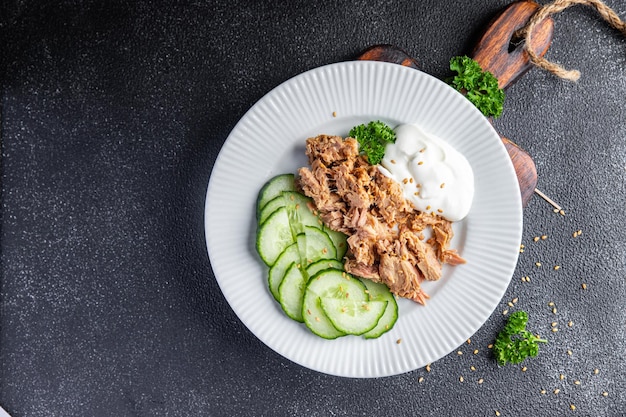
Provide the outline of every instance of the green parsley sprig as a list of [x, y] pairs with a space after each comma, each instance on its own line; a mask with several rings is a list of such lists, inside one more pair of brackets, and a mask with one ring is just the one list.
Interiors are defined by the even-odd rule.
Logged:
[[539, 343], [547, 343], [547, 340], [538, 337], [526, 329], [528, 318], [528, 314], [524, 311], [517, 311], [510, 315], [506, 324], [502, 331], [500, 331], [494, 343], [493, 350], [497, 361], [500, 366], [504, 366], [508, 363], [518, 364], [528, 357], [533, 357], [537, 356], [539, 348]]
[[446, 80], [449, 85], [461, 92], [487, 117], [499, 117], [503, 110], [503, 105], [505, 97], [504, 91], [498, 87], [498, 81], [494, 75], [488, 71], [484, 71], [476, 61], [466, 56], [457, 56], [450, 59], [450, 69], [458, 74]]
[[367, 125], [363, 124], [354, 127], [349, 131], [349, 136], [357, 140], [359, 144], [359, 151], [367, 157], [368, 161], [371, 165], [376, 165], [380, 163], [384, 156], [385, 148], [386, 144], [391, 143], [395, 143], [396, 135], [392, 128], [380, 121], [370, 121]]

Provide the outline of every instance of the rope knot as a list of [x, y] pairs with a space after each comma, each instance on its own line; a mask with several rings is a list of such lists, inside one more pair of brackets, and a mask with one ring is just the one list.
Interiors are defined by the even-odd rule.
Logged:
[[531, 17], [527, 25], [518, 31], [516, 35], [526, 40], [524, 48], [533, 64], [563, 79], [571, 81], [577, 81], [580, 77], [580, 72], [577, 70], [569, 70], [536, 54], [530, 47], [534, 29], [536, 25], [551, 15], [558, 13], [572, 6], [580, 4], [594, 8], [603, 19], [612, 27], [616, 29], [626, 36], [626, 23], [622, 21], [615, 11], [614, 11], [600, 0], [556, 0], [553, 2], [545, 5], [539, 8], [535, 14]]

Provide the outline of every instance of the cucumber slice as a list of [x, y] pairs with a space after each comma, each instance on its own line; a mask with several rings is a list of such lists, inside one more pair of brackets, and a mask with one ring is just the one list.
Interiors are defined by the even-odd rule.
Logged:
[[346, 333], [340, 331], [335, 328], [326, 315], [322, 308], [320, 297], [314, 293], [309, 291], [305, 291], [302, 315], [304, 322], [311, 332], [325, 339], [334, 339], [346, 335]]
[[321, 259], [312, 263], [306, 267], [307, 276], [311, 277], [315, 275], [319, 272], [323, 270], [332, 268], [340, 270], [343, 270], [343, 264], [335, 259]]
[[294, 235], [296, 235], [303, 232], [303, 227], [308, 225], [322, 229], [324, 228], [322, 220], [310, 210], [309, 205], [313, 200], [297, 191], [283, 191], [276, 197], [265, 204], [258, 214], [258, 223], [262, 224], [278, 207], [287, 206], [291, 225]]
[[[334, 248], [330, 239], [324, 232], [313, 227], [307, 226], [304, 233], [297, 236], [296, 243], [289, 246], [279, 255], [274, 264], [270, 267], [268, 279], [269, 287], [271, 292], [277, 300], [280, 300], [278, 289], [290, 265], [295, 262], [304, 274], [306, 280], [320, 270], [333, 266], [342, 269], [343, 265], [334, 259]], [[303, 259], [315, 263], [326, 260], [324, 265], [319, 264], [318, 268], [310, 271], [304, 268], [306, 264]], [[329, 264], [332, 260], [335, 264]]]
[[301, 322], [303, 321], [302, 313], [303, 309], [303, 300], [306, 284], [306, 280], [302, 272], [298, 267], [296, 263], [292, 263], [288, 269], [282, 281], [279, 286], [279, 299], [282, 308], [287, 315], [294, 320]]
[[361, 279], [367, 289], [369, 295], [369, 299], [373, 301], [387, 301], [387, 306], [382, 316], [375, 327], [364, 334], [365, 339], [377, 338], [391, 329], [396, 323], [398, 316], [398, 306], [395, 298], [387, 286], [381, 283], [377, 283], [371, 280], [365, 279]]
[[330, 268], [321, 271], [311, 277], [307, 285], [307, 291], [315, 293], [318, 296], [324, 298], [337, 298], [341, 299], [348, 298], [358, 301], [367, 301], [369, 300], [365, 285], [360, 280], [341, 270]]
[[280, 254], [289, 246], [295, 242], [295, 240], [292, 234], [289, 222], [289, 218], [286, 207], [281, 207], [271, 214], [265, 222], [258, 228], [257, 233], [256, 248], [261, 258], [268, 266], [272, 266], [275, 262]]
[[257, 219], [261, 210], [269, 201], [278, 196], [279, 196], [282, 191], [295, 191], [295, 175], [290, 173], [286, 174], [281, 174], [274, 177], [264, 184], [259, 193], [257, 199]]
[[333, 242], [336, 249], [336, 260], [342, 261], [344, 256], [347, 251], [348, 247], [347, 239], [347, 235], [337, 231], [335, 231], [326, 226], [322, 229], [327, 233]]
[[360, 335], [372, 330], [377, 324], [384, 313], [388, 302], [386, 301], [359, 301], [351, 299], [321, 298], [321, 306], [332, 324], [336, 329], [347, 334]]
[[296, 239], [300, 252], [300, 257], [304, 268], [316, 261], [323, 259], [335, 259], [336, 255], [336, 250], [329, 236], [322, 230], [313, 226], [304, 226], [303, 233], [297, 235]]
[[266, 203], [260, 211], [259, 211], [257, 216], [259, 225], [265, 222], [270, 215], [279, 208], [285, 206], [285, 202], [282, 195], [278, 195], [278, 196]]
[[365, 291], [367, 289], [362, 282], [341, 270], [330, 268], [321, 271], [310, 278], [305, 290], [302, 316], [306, 325], [314, 334], [327, 339], [334, 339], [347, 334], [335, 328], [324, 311], [321, 304], [321, 299], [326, 298], [330, 298], [345, 299], [349, 298], [358, 301], [367, 301], [368, 297]]
[[319, 217], [313, 213], [309, 207], [309, 204], [313, 201], [310, 198], [298, 192], [286, 191], [281, 193], [286, 205], [289, 209], [290, 219], [294, 234], [296, 234], [304, 232], [304, 226], [312, 226], [321, 229], [323, 228], [323, 223]]
[[298, 247], [296, 243], [294, 243], [287, 247], [279, 256], [274, 264], [270, 267], [268, 277], [268, 283], [270, 291], [276, 300], [280, 302], [279, 291], [279, 287], [288, 269], [293, 263], [300, 264], [300, 255]]

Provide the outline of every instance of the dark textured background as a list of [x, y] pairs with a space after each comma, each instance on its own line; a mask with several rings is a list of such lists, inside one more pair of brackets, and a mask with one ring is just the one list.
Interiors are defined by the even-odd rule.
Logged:
[[[370, 44], [393, 43], [409, 51], [425, 71], [443, 79], [450, 57], [469, 52], [482, 27], [508, 2], [503, 0], [461, 1], [230, 1], [162, 2], [4, 0], [0, 11], [2, 110], [1, 148], [0, 404], [15, 416], [494, 416], [497, 410], [504, 416], [626, 416], [626, 213], [626, 39], [597, 18], [595, 11], [578, 6], [555, 16], [555, 39], [547, 56], [583, 73], [579, 83], [567, 83], [535, 68], [509, 89], [503, 116], [495, 122], [496, 129], [529, 151], [536, 161], [540, 188], [564, 207], [565, 216], [553, 213], [550, 205], [535, 196], [524, 211], [524, 252], [501, 305], [468, 344], [424, 369], [393, 377], [356, 380], [326, 376], [293, 364], [264, 346], [238, 320], [219, 291], [205, 249], [203, 215], [206, 186], [218, 151], [239, 118], [270, 89], [300, 72], [325, 64], [352, 59]], [[520, 366], [497, 367], [487, 348], [505, 320], [504, 309], [529, 311], [531, 328], [550, 339], [538, 356]], [[619, 0], [607, 1], [625, 19], [626, 6]], [[558, 322], [558, 333], [550, 332], [552, 321]], [[506, 304], [517, 297], [514, 309]]]

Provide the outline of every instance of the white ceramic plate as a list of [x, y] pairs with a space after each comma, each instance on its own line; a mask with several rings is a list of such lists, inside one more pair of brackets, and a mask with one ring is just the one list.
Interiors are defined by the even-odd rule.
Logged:
[[[404, 373], [424, 366], [448, 354], [474, 334], [490, 316], [506, 290], [517, 263], [522, 230], [522, 211], [519, 187], [511, 161], [497, 133], [477, 109], [461, 95], [440, 80], [419, 71], [394, 64], [363, 61], [355, 61], [329, 65], [308, 71], [281, 84], [266, 95], [247, 112], [229, 135], [214, 165], [206, 195], [205, 224], [206, 242], [214, 274], [229, 304], [248, 329], [273, 350], [294, 362], [319, 372], [348, 377], [378, 377]], [[349, 336], [330, 341], [314, 336], [304, 325], [287, 318], [267, 289], [267, 268], [255, 252], [255, 205], [258, 191], [267, 180], [280, 173], [293, 172], [305, 164], [304, 145], [307, 137], [323, 133], [346, 136], [352, 126], [375, 119], [384, 121], [393, 126], [403, 123], [414, 123], [449, 142], [469, 160], [475, 175], [475, 198], [469, 216], [454, 225], [455, 235], [451, 245], [467, 260], [467, 264], [455, 267], [444, 266], [442, 279], [424, 286], [431, 298], [425, 307], [406, 300], [399, 300], [399, 319], [393, 329], [378, 339], [372, 340]]]

